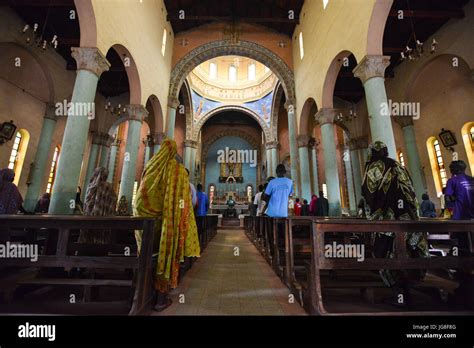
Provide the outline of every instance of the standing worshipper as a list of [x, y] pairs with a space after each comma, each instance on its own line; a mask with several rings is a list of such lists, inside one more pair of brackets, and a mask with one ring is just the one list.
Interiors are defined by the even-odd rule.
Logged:
[[262, 199], [263, 192], [265, 188], [264, 185], [259, 185], [258, 189], [259, 191], [255, 196], [255, 198], [253, 204], [256, 205], [257, 208], [256, 213], [257, 216], [261, 216], [262, 215], [265, 203]]
[[[362, 187], [362, 195], [366, 203], [368, 220], [419, 220], [418, 204], [411, 178], [407, 170], [396, 161], [388, 157], [388, 150], [386, 145], [379, 140], [369, 146], [369, 150]], [[419, 270], [403, 271], [379, 270], [381, 277], [386, 285], [394, 290], [394, 295], [397, 299], [402, 292], [406, 301], [402, 304], [395, 301], [391, 304], [405, 305], [410, 303], [408, 286], [421, 280], [425, 272]], [[429, 257], [426, 234], [420, 232], [406, 233], [406, 247], [410, 257]], [[395, 235], [391, 233], [377, 233], [374, 244], [374, 256], [380, 258], [389, 258], [393, 256]]]
[[119, 201], [117, 207], [117, 215], [120, 216], [128, 216], [130, 215], [129, 210], [129, 206], [126, 198], [123, 194]]
[[23, 199], [19, 191], [17, 186], [13, 183], [15, 176], [14, 170], [7, 168], [4, 169], [0, 170], [0, 214], [17, 214], [19, 211], [25, 214], [27, 214], [26, 210], [22, 207]]
[[202, 191], [202, 184], [198, 184], [197, 187], [197, 206], [196, 215], [199, 216], [206, 216], [208, 212], [209, 208], [209, 200], [207, 194]]
[[316, 216], [317, 205], [317, 201], [318, 197], [314, 194], [313, 193], [309, 206], [309, 212], [311, 216]]
[[42, 196], [38, 201], [35, 207], [35, 213], [46, 214], [48, 213], [48, 211], [50, 203], [50, 194], [48, 193], [46, 193], [42, 195]]
[[328, 216], [329, 214], [329, 205], [328, 201], [324, 196], [323, 190], [319, 192], [319, 197], [316, 202], [316, 210], [315, 215], [318, 216]]
[[290, 179], [285, 177], [286, 171], [284, 164], [279, 164], [276, 169], [277, 178], [275, 178], [269, 182], [265, 190], [263, 198], [267, 203], [268, 207], [266, 211], [266, 215], [273, 217], [284, 218], [288, 217], [288, 204], [289, 198], [293, 193], [293, 181]]
[[[116, 212], [117, 196], [113, 189], [111, 184], [107, 182], [108, 169], [101, 167], [95, 168], [95, 170], [88, 184], [84, 204], [84, 216], [114, 216]], [[82, 230], [79, 237], [79, 243], [108, 244], [110, 241], [110, 231], [104, 231], [96, 230], [90, 231], [86, 230]]]
[[[154, 252], [158, 251], [158, 260], [156, 270], [154, 287], [157, 292], [157, 303], [154, 310], [161, 311], [170, 306], [172, 301], [168, 297], [169, 289], [177, 287], [180, 265], [186, 257], [200, 257], [200, 249], [197, 228], [194, 213], [189, 182], [189, 178], [183, 165], [176, 161], [177, 148], [176, 141], [167, 138], [162, 144], [158, 153], [151, 158], [145, 168], [135, 201], [134, 216], [149, 217], [155, 218], [155, 225]], [[136, 231], [138, 250], [141, 249], [142, 231]]]
[[465, 220], [474, 219], [474, 178], [465, 174], [466, 169], [466, 165], [464, 161], [452, 161], [449, 167], [452, 175], [452, 177], [447, 182], [445, 194], [448, 202], [453, 203], [453, 211], [452, 220]]
[[308, 216], [310, 215], [309, 211], [309, 207], [308, 202], [305, 198], [303, 201], [303, 204], [301, 208], [301, 216]]
[[294, 215], [297, 216], [301, 216], [302, 204], [301, 206], [300, 199], [298, 198], [296, 198], [294, 205]]
[[428, 194], [426, 194], [426, 193], [422, 195], [422, 202], [420, 206], [421, 216], [424, 217], [432, 218], [436, 217], [436, 211], [434, 203], [430, 200]]

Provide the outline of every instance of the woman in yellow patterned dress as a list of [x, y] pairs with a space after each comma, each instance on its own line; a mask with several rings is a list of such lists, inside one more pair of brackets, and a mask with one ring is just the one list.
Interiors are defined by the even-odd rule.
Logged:
[[[167, 294], [170, 288], [176, 288], [178, 284], [179, 268], [185, 257], [200, 257], [200, 248], [193, 208], [188, 175], [183, 165], [177, 162], [175, 158], [177, 154], [176, 142], [167, 138], [162, 144], [159, 152], [152, 157], [145, 168], [134, 206], [134, 216], [155, 217], [155, 225], [154, 252], [158, 251], [158, 261], [156, 269], [155, 288], [157, 292], [157, 302], [155, 310], [162, 311], [172, 303]], [[141, 246], [141, 232], [137, 232], [136, 237], [139, 250]]]

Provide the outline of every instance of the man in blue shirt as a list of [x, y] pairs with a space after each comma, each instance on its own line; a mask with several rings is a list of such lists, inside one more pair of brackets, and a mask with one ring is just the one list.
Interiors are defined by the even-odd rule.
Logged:
[[196, 215], [199, 216], [206, 216], [209, 208], [209, 201], [207, 196], [206, 193], [202, 192], [202, 185], [198, 183], [197, 188], [197, 206]]
[[265, 190], [263, 199], [267, 202], [268, 206], [266, 211], [266, 215], [273, 217], [280, 218], [284, 218], [288, 217], [288, 202], [289, 198], [293, 193], [293, 181], [290, 179], [285, 177], [286, 171], [284, 164], [279, 164], [276, 169], [277, 178], [271, 180]]

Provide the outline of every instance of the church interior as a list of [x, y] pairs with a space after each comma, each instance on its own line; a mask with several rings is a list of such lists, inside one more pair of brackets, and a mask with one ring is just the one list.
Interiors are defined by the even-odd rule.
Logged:
[[[196, 315], [373, 315], [474, 314], [474, 218], [451, 219], [445, 200], [452, 161], [463, 161], [467, 178], [474, 176], [474, 1], [464, 0], [59, 0], [4, 0], [0, 4], [0, 169], [5, 168], [0, 183], [0, 314], [146, 315], [155, 316]], [[366, 200], [374, 193], [366, 181], [389, 180], [382, 172], [368, 170], [376, 142], [382, 143], [399, 176], [408, 175], [414, 204], [431, 201], [432, 215], [403, 218], [368, 218]], [[277, 199], [268, 193], [272, 181], [288, 178], [287, 216], [257, 214], [257, 196]], [[300, 214], [300, 205], [312, 208], [313, 199], [328, 205], [324, 214]], [[382, 256], [373, 242], [383, 234], [394, 248]], [[7, 209], [11, 195], [6, 188], [14, 187], [22, 203], [13, 213]], [[427, 244], [424, 257], [415, 256], [414, 235]], [[389, 287], [382, 273], [398, 278]], [[335, 246], [333, 257], [325, 256], [325, 249]], [[15, 174], [7, 184], [6, 171]], [[406, 280], [417, 272], [417, 281]]]

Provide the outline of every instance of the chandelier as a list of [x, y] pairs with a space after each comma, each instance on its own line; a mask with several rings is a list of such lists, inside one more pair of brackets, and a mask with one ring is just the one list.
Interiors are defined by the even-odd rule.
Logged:
[[22, 34], [26, 36], [26, 44], [28, 45], [40, 47], [45, 51], [47, 47], [51, 47], [57, 50], [58, 44], [58, 35], [54, 34], [49, 40], [45, 36], [45, 32], [47, 25], [50, 13], [50, 6], [47, 13], [45, 22], [42, 29], [41, 34], [38, 32], [39, 26], [38, 22], [34, 24], [31, 28], [29, 24], [25, 24], [22, 29]]
[[111, 103], [110, 98], [105, 105], [104, 109], [105, 109], [106, 112], [108, 112], [117, 117], [120, 118], [123, 113], [124, 115], [127, 111], [127, 109], [126, 107], [121, 105], [121, 103], [120, 103], [116, 106]]

